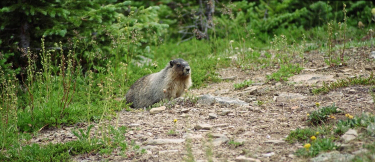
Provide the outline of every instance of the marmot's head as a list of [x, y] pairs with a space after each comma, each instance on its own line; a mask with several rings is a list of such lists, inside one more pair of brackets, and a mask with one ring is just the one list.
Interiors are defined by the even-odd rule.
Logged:
[[190, 76], [191, 72], [190, 66], [189, 66], [188, 62], [184, 61], [186, 60], [180, 59], [174, 59], [176, 60], [171, 60], [170, 63], [170, 67], [174, 69], [175, 72], [181, 76]]

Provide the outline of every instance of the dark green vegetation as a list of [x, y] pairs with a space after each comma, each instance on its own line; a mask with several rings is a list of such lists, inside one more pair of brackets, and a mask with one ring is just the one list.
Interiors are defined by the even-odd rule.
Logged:
[[[276, 72], [268, 76], [269, 80], [284, 81], [292, 75], [300, 72], [304, 62], [304, 51], [324, 49], [327, 65], [334, 66], [345, 63], [346, 58], [342, 54], [349, 38], [354, 42], [359, 42], [362, 37], [370, 35], [364, 45], [368, 45], [373, 32], [368, 29], [374, 28], [371, 10], [375, 5], [368, 1], [327, 2], [323, 1], [258, 1], [254, 2], [240, 1], [228, 1], [218, 2], [211, 0], [190, 2], [185, 0], [173, 1], [130, 1], [120, 2], [113, 0], [74, 1], [70, 0], [64, 1], [46, 0], [24, 1], [2, 0], [0, 4], [0, 123], [0, 161], [66, 161], [73, 155], [92, 152], [109, 153], [116, 147], [121, 147], [124, 152], [138, 150], [126, 146], [132, 143], [124, 139], [125, 128], [113, 128], [106, 130], [102, 121], [114, 118], [117, 111], [128, 108], [124, 101], [117, 98], [123, 98], [130, 85], [142, 76], [159, 71], [173, 58], [183, 58], [191, 64], [194, 88], [200, 88], [211, 82], [219, 82], [220, 78], [215, 72], [218, 68], [233, 65], [246, 69], [255, 70], [263, 68], [277, 68]], [[101, 136], [89, 136], [90, 128], [74, 133], [80, 140], [61, 144], [51, 144], [40, 146], [29, 142], [33, 135], [44, 129], [74, 124], [79, 122], [100, 123], [102, 134], [109, 133], [109, 137]], [[330, 140], [322, 140], [320, 145], [311, 145], [326, 150], [337, 148]], [[332, 85], [315, 92], [325, 92], [339, 86]], [[310, 120], [320, 124], [320, 115], [327, 116], [318, 111], [317, 118]], [[346, 129], [346, 123], [342, 122], [341, 130], [334, 131], [339, 133]], [[243, 82], [238, 88], [249, 86], [251, 82]], [[299, 140], [307, 141], [304, 135], [297, 135]], [[367, 26], [358, 28], [359, 20]], [[358, 83], [355, 80], [338, 84]], [[355, 127], [359, 123], [349, 122]], [[374, 149], [373, 144], [365, 147]], [[234, 62], [227, 57], [236, 58]], [[311, 41], [315, 45], [306, 45]], [[260, 50], [267, 50], [264, 54]], [[365, 84], [360, 80], [358, 84]], [[374, 83], [370, 80], [365, 83]]]

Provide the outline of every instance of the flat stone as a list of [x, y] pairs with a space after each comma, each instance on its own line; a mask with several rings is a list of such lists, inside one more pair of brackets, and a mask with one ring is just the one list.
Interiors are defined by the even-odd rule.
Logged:
[[211, 105], [215, 103], [218, 103], [224, 105], [234, 105], [243, 106], [250, 105], [246, 102], [238, 99], [226, 97], [220, 97], [209, 95], [200, 95], [202, 96], [198, 96], [198, 103], [203, 104]]
[[278, 95], [280, 96], [274, 96], [276, 97], [275, 101], [276, 99], [276, 102], [289, 102], [293, 101], [302, 100], [306, 98], [307, 97], [303, 95], [298, 93], [289, 93], [283, 92]]
[[211, 125], [207, 124], [197, 124], [194, 128], [197, 130], [209, 130], [213, 127]]
[[210, 133], [206, 135], [210, 138], [226, 138], [228, 137], [223, 134], [217, 133]]
[[270, 157], [276, 154], [273, 152], [269, 152], [271, 153], [262, 154], [263, 157]]
[[369, 150], [365, 149], [362, 149], [358, 150], [352, 153], [355, 155], [367, 153]]
[[216, 119], [217, 117], [218, 116], [214, 113], [209, 113], [209, 119]]
[[357, 131], [353, 129], [349, 129], [345, 134], [341, 136], [341, 139], [345, 142], [347, 143], [348, 142], [356, 138], [358, 135]]
[[219, 146], [223, 144], [228, 142], [230, 140], [226, 137], [222, 137], [220, 138], [215, 138], [212, 142], [213, 146]]
[[277, 144], [281, 144], [285, 143], [285, 141], [279, 140], [270, 140], [263, 142], [266, 143]]
[[180, 113], [181, 112], [182, 113], [186, 113], [190, 111], [190, 109], [181, 109]]
[[233, 76], [229, 77], [221, 78], [223, 81], [232, 80], [238, 79], [237, 78], [237, 76]]
[[299, 83], [310, 85], [315, 84], [319, 82], [319, 83], [328, 82], [333, 82], [337, 80], [335, 78], [334, 80], [334, 75], [330, 75], [314, 74], [299, 74], [301, 75], [296, 75], [289, 78], [290, 82], [294, 82]]
[[183, 138], [188, 139], [201, 139], [204, 137], [200, 134], [187, 134], [183, 136]]
[[258, 94], [258, 90], [259, 86], [252, 86], [248, 87], [242, 91], [245, 93], [247, 93], [251, 95], [257, 95]]
[[146, 141], [146, 144], [149, 145], [157, 145], [172, 144], [176, 144], [185, 142], [185, 139], [152, 139], [154, 140], [150, 140]]
[[226, 110], [222, 110], [220, 114], [220, 115], [224, 116], [229, 114], [231, 111], [232, 110], [224, 109]]
[[236, 157], [235, 161], [238, 162], [261, 162], [261, 160], [252, 158], [248, 158], [244, 156], [239, 156], [237, 157]]
[[159, 155], [166, 154], [170, 154], [177, 153], [180, 151], [178, 150], [162, 150], [164, 151], [159, 151]]
[[157, 108], [153, 108], [150, 110], [150, 114], [155, 114], [163, 112], [166, 108], [165, 106], [162, 106]]

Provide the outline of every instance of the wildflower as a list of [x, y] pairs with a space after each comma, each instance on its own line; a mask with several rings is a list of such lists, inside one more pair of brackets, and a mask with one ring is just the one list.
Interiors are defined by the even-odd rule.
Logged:
[[230, 40], [230, 43], [233, 43], [234, 41], [235, 40]]
[[310, 116], [309, 112], [308, 114], [307, 112], [307, 116]]
[[308, 151], [311, 146], [311, 145], [312, 144], [308, 143], [304, 145], [304, 148]]
[[336, 119], [336, 117], [332, 115], [330, 115], [331, 120], [332, 119]]
[[346, 117], [349, 117], [350, 114], [346, 113], [348, 114], [345, 114]]
[[354, 117], [351, 115], [348, 116], [349, 119], [353, 119]]
[[318, 107], [321, 105], [319, 104], [321, 103], [317, 102], [314, 104]]
[[311, 138], [310, 138], [313, 142], [314, 140], [315, 142], [316, 138], [315, 136], [311, 136]]
[[319, 132], [316, 132], [316, 135], [319, 135]]
[[177, 119], [174, 119], [173, 122], [176, 123], [177, 121]]

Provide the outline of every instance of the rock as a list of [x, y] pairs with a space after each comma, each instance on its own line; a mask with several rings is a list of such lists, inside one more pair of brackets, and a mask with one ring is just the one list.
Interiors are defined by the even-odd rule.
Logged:
[[180, 116], [180, 117], [185, 118], [187, 118], [191, 116], [188, 114], [183, 114], [181, 115]]
[[355, 155], [367, 153], [369, 151], [366, 149], [362, 149], [358, 150], [352, 153]]
[[279, 140], [267, 140], [269, 141], [265, 141], [264, 143], [277, 144], [281, 144], [285, 143], [285, 141]]
[[247, 88], [243, 90], [243, 93], [249, 93], [251, 95], [257, 95], [258, 93], [258, 87], [260, 86], [249, 86], [251, 87], [247, 87]]
[[183, 138], [188, 139], [201, 139], [204, 137], [200, 134], [194, 134], [196, 135], [192, 134], [187, 134], [183, 135]]
[[350, 89], [348, 92], [348, 94], [355, 94], [356, 92], [356, 90], [354, 89]]
[[273, 152], [269, 152], [271, 153], [262, 154], [263, 157], [269, 157], [275, 155], [275, 153]]
[[373, 51], [369, 54], [369, 58], [374, 58], [375, 60], [375, 51]]
[[182, 113], [186, 113], [190, 111], [190, 109], [181, 109], [180, 113], [181, 112]]
[[246, 98], [245, 101], [246, 102], [250, 103], [251, 102], [256, 101], [256, 97], [248, 97], [250, 98]]
[[165, 106], [162, 106], [157, 108], [153, 108], [150, 110], [150, 114], [156, 114], [164, 111], [166, 108]]
[[166, 150], [162, 151], [159, 151], [159, 155], [166, 154], [170, 154], [177, 153], [180, 151], [178, 150]]
[[280, 96], [276, 96], [276, 102], [287, 102], [299, 100], [302, 100], [306, 98], [307, 97], [303, 95], [298, 93], [289, 93], [283, 92], [278, 95]]
[[220, 113], [220, 115], [224, 116], [229, 114], [231, 111], [232, 110], [225, 109], [221, 111], [223, 112]]
[[207, 124], [197, 124], [194, 128], [197, 130], [209, 130], [213, 127], [211, 125]]
[[236, 139], [232, 141], [239, 144], [239, 146], [241, 146], [247, 142], [247, 140], [243, 139]]
[[341, 136], [341, 139], [345, 142], [347, 143], [348, 142], [354, 139], [358, 136], [357, 131], [353, 129], [349, 129], [345, 134]]
[[128, 127], [139, 127], [141, 125], [139, 124], [129, 124]]
[[235, 105], [243, 106], [250, 105], [247, 102], [237, 99], [225, 97], [220, 97], [208, 95], [200, 95], [202, 96], [198, 96], [198, 103], [203, 104], [212, 105], [213, 103], [217, 103], [225, 105], [230, 105], [234, 104]]
[[341, 154], [340, 152], [336, 151], [331, 151], [333, 152], [328, 152], [319, 154], [317, 157], [310, 159], [311, 162], [317, 162], [334, 161], [351, 161], [354, 157], [354, 155], [348, 154]]
[[246, 129], [244, 127], [240, 127], [236, 129], [233, 131], [233, 134], [240, 134], [244, 132], [245, 132]]
[[172, 144], [176, 144], [185, 142], [185, 139], [152, 139], [154, 140], [149, 140], [145, 142], [148, 145], [157, 145]]
[[222, 138], [217, 138], [212, 141], [213, 146], [219, 146], [223, 144], [224, 143], [226, 143], [230, 140], [226, 137], [220, 137]]
[[261, 160], [252, 158], [248, 158], [244, 156], [239, 156], [237, 157], [236, 157], [235, 161], [238, 162], [261, 162]]
[[307, 84], [310, 85], [318, 83], [328, 82], [332, 82], [336, 81], [333, 75], [329, 75], [315, 74], [299, 74], [301, 75], [297, 75], [290, 77], [290, 83], [296, 82], [297, 83]]
[[365, 69], [365, 70], [372, 71], [370, 70], [375, 70], [375, 67], [370, 66], [366, 66]]
[[214, 113], [209, 113], [209, 119], [216, 119], [217, 117], [218, 116]]

